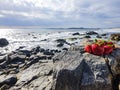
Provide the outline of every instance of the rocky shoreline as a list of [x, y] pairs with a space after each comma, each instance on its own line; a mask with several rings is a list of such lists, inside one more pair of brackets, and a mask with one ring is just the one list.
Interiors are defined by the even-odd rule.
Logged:
[[[115, 49], [112, 54], [105, 56], [105, 58], [98, 56], [97, 56], [83, 52], [82, 51], [83, 47], [78, 47], [81, 49], [78, 49], [76, 45], [75, 47], [71, 47], [68, 51], [65, 50], [61, 52], [58, 52], [54, 55], [49, 53], [48, 55], [42, 54], [44, 53], [39, 50], [41, 50], [40, 46], [39, 48], [37, 47], [33, 49], [30, 51], [21, 51], [13, 52], [5, 56], [1, 57], [0, 62], [0, 86], [1, 90], [119, 90], [117, 88], [120, 80], [120, 64], [119, 66], [120, 60], [120, 49], [118, 48]], [[109, 63], [106, 63], [105, 59], [106, 57], [108, 62]], [[108, 66], [109, 67], [111, 68], [109, 70]], [[116, 88], [116, 89], [112, 89], [112, 88]]]
[[[50, 53], [50, 50], [45, 50], [42, 48], [39, 47], [33, 48], [30, 50], [20, 50], [12, 52], [4, 56], [0, 59], [0, 84], [1, 90], [26, 90], [22, 88], [26, 88], [30, 90], [43, 90], [43, 88], [47, 88], [47, 87], [47, 83], [49, 87], [48, 88], [50, 88], [49, 83], [51, 86], [52, 82], [52, 78], [53, 68], [53, 63], [52, 58], [54, 54], [53, 52], [58, 53], [58, 51], [51, 51]], [[46, 85], [44, 85], [45, 83]], [[37, 82], [39, 83], [36, 83]]]
[[[58, 43], [57, 47], [61, 47], [65, 44], [71, 45], [70, 46], [70, 48], [63, 48], [62, 50], [52, 49], [46, 49], [42, 48], [39, 46], [32, 48], [29, 50], [25, 50], [20, 48], [10, 53], [4, 55], [0, 55], [0, 90], [119, 90], [118, 85], [119, 87], [120, 81], [120, 48], [116, 48], [110, 55], [106, 55], [105, 57], [92, 55], [85, 52], [84, 51], [84, 47], [82, 46], [78, 46], [70, 44], [70, 43], [63, 39], [57, 39], [56, 42]], [[93, 32], [88, 32], [90, 33], [86, 33], [86, 35], [98, 35], [97, 33]], [[79, 33], [75, 33], [72, 35], [79, 35]], [[107, 36], [105, 35], [101, 35], [102, 37]], [[70, 38], [73, 40], [76, 38]]]

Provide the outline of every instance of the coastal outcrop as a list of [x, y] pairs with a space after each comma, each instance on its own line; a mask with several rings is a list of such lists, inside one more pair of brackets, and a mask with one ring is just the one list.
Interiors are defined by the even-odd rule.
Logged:
[[61, 52], [58, 50], [50, 50], [42, 48], [39, 46], [36, 47], [29, 50], [23, 50], [19, 49], [15, 51], [0, 57], [0, 89], [3, 90], [119, 90], [118, 86], [120, 83], [120, 48], [116, 48], [110, 55], [102, 56], [98, 56], [84, 52], [83, 46], [73, 46], [70, 48], [64, 48]]
[[86, 53], [79, 53], [81, 52], [77, 49], [75, 49], [76, 47], [74, 49], [67, 51], [65, 51], [57, 55], [53, 58], [54, 65], [53, 78], [53, 90], [119, 90], [118, 88], [120, 81], [120, 64], [119, 66], [120, 60], [120, 56], [119, 58], [120, 53], [120, 49], [115, 49], [112, 54], [108, 55], [103, 57], [90, 54]]
[[50, 90], [52, 86], [52, 81], [53, 63], [52, 58], [54, 54], [60, 52], [57, 50], [52, 50], [44, 49], [38, 46], [34, 48], [33, 48], [30, 50], [23, 50], [17, 49], [17, 50], [5, 55], [4, 57], [1, 57], [0, 68], [0, 90], [27, 90], [25, 89], [34, 90]]

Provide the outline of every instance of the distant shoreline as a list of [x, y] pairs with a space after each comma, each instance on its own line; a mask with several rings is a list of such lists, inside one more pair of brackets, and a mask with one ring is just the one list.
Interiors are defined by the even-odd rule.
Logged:
[[47, 29], [111, 29], [120, 30], [120, 28], [119, 27], [109, 28], [92, 28], [78, 27], [67, 27], [69, 28], [65, 27], [66, 28], [60, 27], [59, 28], [53, 27], [48, 27], [48, 28], [37, 26], [0, 26], [0, 29], [29, 29], [34, 28], [38, 29], [36, 28]]

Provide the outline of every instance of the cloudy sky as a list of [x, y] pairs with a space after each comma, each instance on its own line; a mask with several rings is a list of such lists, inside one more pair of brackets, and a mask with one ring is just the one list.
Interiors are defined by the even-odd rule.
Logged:
[[120, 27], [120, 0], [0, 0], [0, 26], [31, 26], [50, 27]]

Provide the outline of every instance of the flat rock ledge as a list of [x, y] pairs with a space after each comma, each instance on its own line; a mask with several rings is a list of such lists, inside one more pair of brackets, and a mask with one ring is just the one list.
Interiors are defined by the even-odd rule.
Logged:
[[120, 49], [115, 49], [111, 55], [103, 56], [105, 57], [99, 56], [98, 56], [86, 53], [79, 53], [81, 52], [77, 49], [71, 49], [73, 50], [65, 51], [55, 56], [54, 56], [53, 60], [54, 64], [53, 79], [53, 85], [52, 89], [55, 90], [120, 90], [118, 87], [119, 87], [120, 81]]

